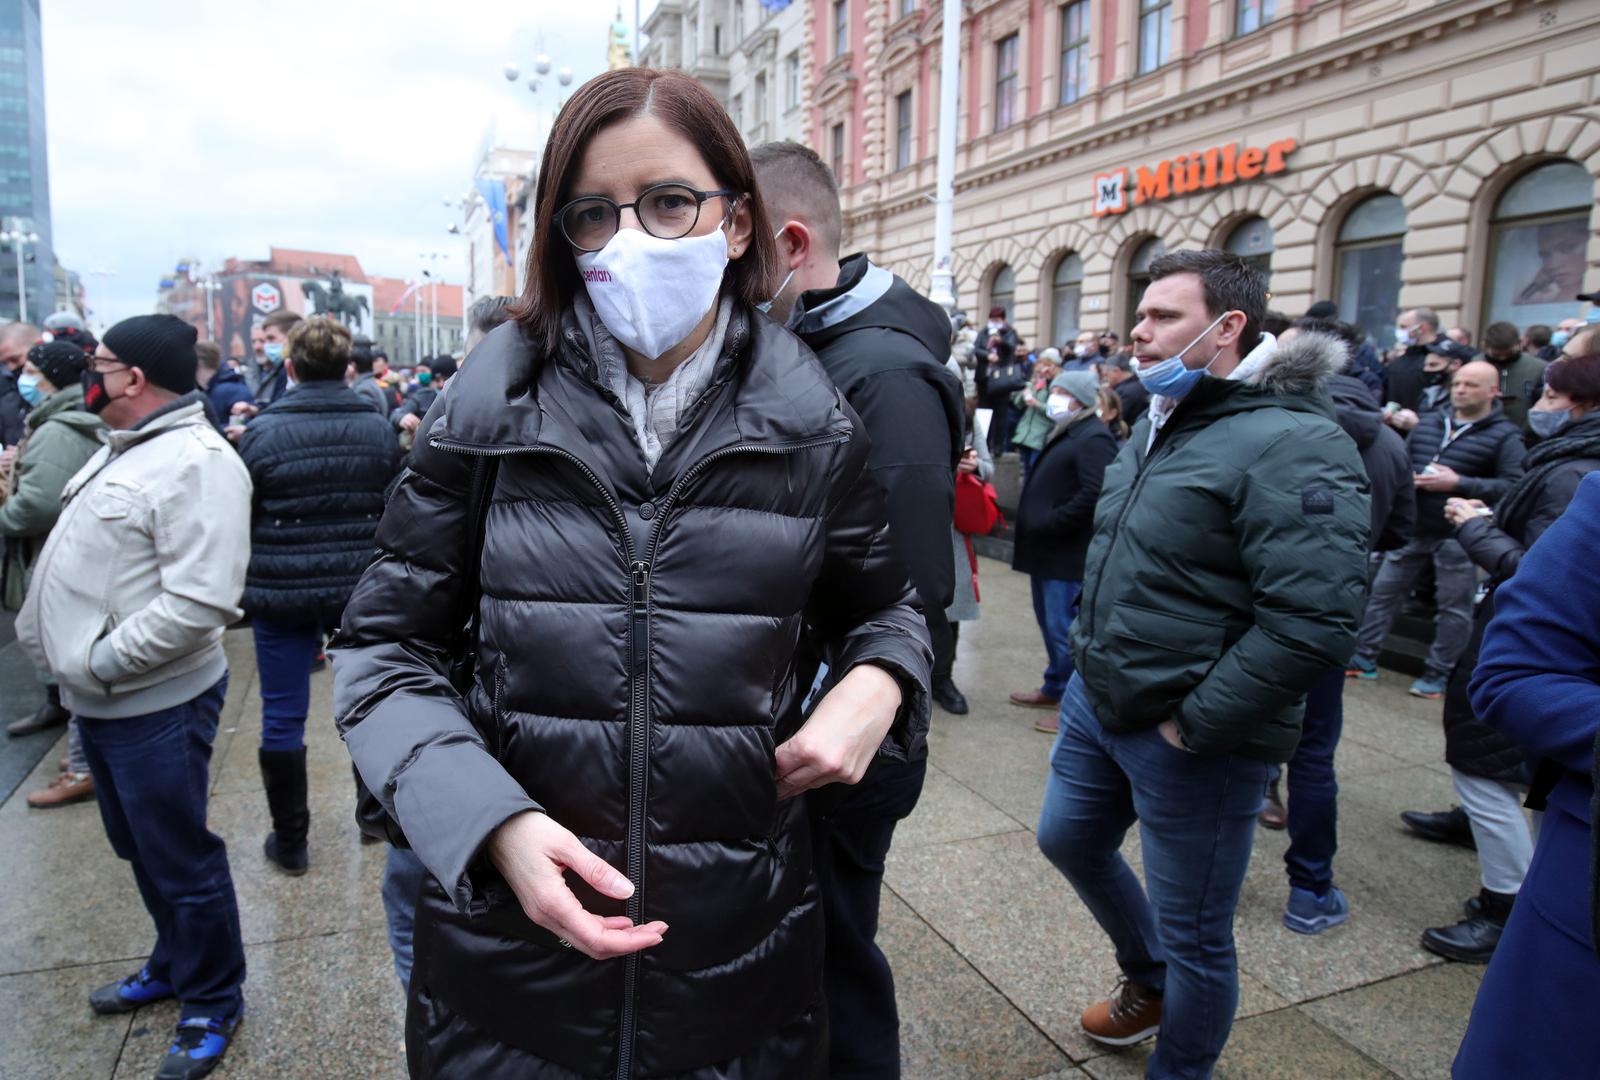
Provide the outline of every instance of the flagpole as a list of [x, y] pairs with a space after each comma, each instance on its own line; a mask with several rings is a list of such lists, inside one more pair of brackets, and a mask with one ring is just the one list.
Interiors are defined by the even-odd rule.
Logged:
[[957, 305], [953, 273], [953, 195], [958, 112], [959, 55], [962, 5], [959, 0], [943, 0], [938, 157], [937, 161], [934, 257], [931, 279], [931, 299], [953, 315]]

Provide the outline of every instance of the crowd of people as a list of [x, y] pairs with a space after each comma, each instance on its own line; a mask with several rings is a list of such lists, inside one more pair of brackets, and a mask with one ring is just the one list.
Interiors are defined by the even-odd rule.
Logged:
[[[1380, 348], [1325, 301], [1294, 321], [1269, 313], [1262, 275], [1224, 251], [1176, 251], [1157, 258], [1128, 338], [1088, 331], [1033, 356], [998, 309], [968, 328], [864, 255], [846, 255], [835, 178], [812, 150], [787, 142], [746, 149], [715, 98], [683, 74], [629, 67], [578, 88], [554, 122], [534, 198], [539, 231], [522, 297], [475, 306], [465, 359], [436, 358], [408, 376], [336, 321], [275, 313], [260, 324], [255, 356], [229, 359], [170, 314], [127, 318], [96, 341], [72, 318], [0, 328], [5, 601], [51, 698], [13, 733], [68, 725], [68, 758], [35, 807], [96, 798], [114, 852], [130, 864], [157, 936], [146, 963], [88, 996], [100, 1014], [176, 997], [182, 1013], [158, 1078], [186, 1080], [217, 1068], [244, 1014], [245, 960], [227, 849], [205, 825], [208, 763], [229, 681], [223, 631], [248, 625], [260, 678], [264, 858], [292, 877], [311, 868], [305, 732], [313, 670], [331, 663], [336, 722], [355, 765], [360, 833], [390, 845], [382, 888], [413, 1076], [897, 1077], [901, 1071], [894, 974], [876, 939], [885, 857], [925, 783], [930, 711], [971, 712], [952, 676], [961, 624], [979, 616], [975, 538], [996, 525], [995, 460], [1015, 451], [1026, 474], [1014, 520], [1014, 568], [1029, 575], [1045, 660], [1041, 686], [1011, 695], [1052, 737], [1037, 844], [1108, 935], [1124, 979], [1080, 1018], [1086, 1036], [1114, 1048], [1156, 1037], [1149, 1077], [1209, 1077], [1226, 1043], [1239, 997], [1232, 924], [1257, 827], [1288, 827], [1286, 929], [1319, 935], [1359, 908], [1334, 882], [1342, 697], [1375, 677], [1388, 628], [1426, 571], [1438, 631], [1412, 695], [1440, 700], [1459, 808], [1404, 815], [1422, 837], [1476, 846], [1484, 880], [1460, 924], [1426, 930], [1423, 945], [1454, 960], [1491, 961], [1455, 1070], [1458, 1077], [1577, 1075], [1600, 1057], [1583, 1001], [1600, 970], [1588, 884], [1600, 628], [1582, 563], [1599, 538], [1600, 328], [1486, 328], [1480, 355], [1425, 308], [1401, 314], [1393, 347]], [[1134, 823], [1142, 830], [1143, 882], [1119, 853]], [[1535, 847], [1522, 803], [1544, 810]]]

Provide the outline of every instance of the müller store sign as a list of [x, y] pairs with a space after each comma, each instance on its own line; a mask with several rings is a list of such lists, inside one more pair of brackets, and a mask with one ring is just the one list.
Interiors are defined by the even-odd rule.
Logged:
[[1210, 190], [1286, 171], [1288, 157], [1298, 146], [1293, 138], [1270, 143], [1265, 149], [1232, 144], [1178, 156], [1149, 166], [1141, 165], [1131, 172], [1127, 167], [1095, 176], [1094, 216], [1125, 213], [1130, 207]]

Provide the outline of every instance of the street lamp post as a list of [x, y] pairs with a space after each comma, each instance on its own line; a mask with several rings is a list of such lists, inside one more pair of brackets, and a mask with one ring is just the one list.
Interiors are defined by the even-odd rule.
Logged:
[[934, 257], [931, 278], [931, 299], [953, 315], [957, 304], [954, 286], [953, 263], [953, 189], [954, 185], [962, 3], [957, 0], [944, 0], [941, 51], [939, 133], [937, 164]]
[[28, 319], [26, 288], [24, 273], [24, 255], [23, 248], [25, 244], [37, 244], [40, 239], [37, 233], [30, 229], [25, 219], [17, 217], [6, 218], [6, 228], [0, 232], [0, 241], [11, 244], [16, 260], [16, 273], [19, 296], [19, 321], [25, 323]]

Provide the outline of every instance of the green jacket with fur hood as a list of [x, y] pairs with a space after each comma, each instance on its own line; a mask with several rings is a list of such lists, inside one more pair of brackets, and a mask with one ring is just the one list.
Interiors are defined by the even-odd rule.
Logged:
[[1322, 335], [1304, 334], [1279, 347], [1267, 335], [1229, 380], [1207, 376], [1184, 398], [1151, 442], [1149, 417], [1142, 419], [1107, 473], [1095, 517], [1080, 612], [1070, 633], [1075, 660], [1095, 715], [1109, 732], [1142, 731], [1174, 718], [1187, 746], [1202, 755], [1235, 752], [1270, 761], [1287, 761], [1299, 740], [1306, 690], [1330, 669], [1348, 661], [1364, 600], [1370, 522], [1368, 482], [1355, 445], [1337, 423], [1326, 384], [1346, 363], [1342, 344]]
[[84, 391], [76, 383], [51, 395], [26, 416], [26, 439], [17, 462], [13, 491], [0, 507], [0, 537], [5, 538], [4, 586], [0, 590], [0, 606], [13, 611], [21, 607], [31, 565], [60, 514], [63, 490], [70, 479], [99, 450], [105, 425], [99, 417], [82, 410]]

